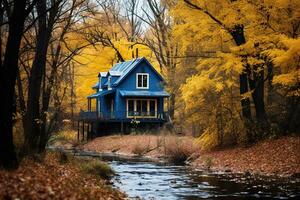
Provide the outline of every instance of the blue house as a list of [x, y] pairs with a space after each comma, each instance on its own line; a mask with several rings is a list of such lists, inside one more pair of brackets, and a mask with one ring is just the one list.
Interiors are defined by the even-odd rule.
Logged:
[[93, 87], [95, 93], [87, 97], [88, 101], [88, 106], [87, 111], [81, 111], [79, 121], [83, 122], [83, 134], [84, 132], [84, 123], [88, 123], [88, 133], [92, 133], [98, 135], [108, 134], [114, 132], [129, 133], [132, 127], [138, 123], [138, 127], [145, 129], [157, 128], [167, 121], [169, 117], [167, 113], [167, 101], [170, 95], [164, 90], [164, 79], [154, 68], [145, 57], [129, 61], [117, 63], [107, 72], [100, 72], [98, 76], [98, 81]]

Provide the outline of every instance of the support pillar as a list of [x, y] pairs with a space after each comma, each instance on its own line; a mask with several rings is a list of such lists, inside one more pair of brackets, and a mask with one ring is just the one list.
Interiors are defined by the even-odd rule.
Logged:
[[80, 137], [80, 122], [78, 119], [77, 126], [77, 140], [79, 143]]
[[92, 140], [93, 138], [93, 123], [91, 123], [91, 125], [90, 138], [88, 139]]
[[121, 125], [121, 135], [123, 135], [124, 131], [124, 122], [122, 120]]
[[85, 127], [85, 124], [83, 120], [82, 125], [82, 141], [84, 141], [84, 133], [85, 129], [84, 131]]
[[86, 139], [88, 142], [88, 140], [90, 136], [90, 123], [88, 123], [87, 126], [87, 134]]

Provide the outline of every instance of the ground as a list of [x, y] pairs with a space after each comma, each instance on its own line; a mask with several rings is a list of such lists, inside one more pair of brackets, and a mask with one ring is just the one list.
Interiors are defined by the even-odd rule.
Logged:
[[81, 146], [83, 150], [109, 153], [113, 153], [129, 155], [141, 155], [156, 158], [164, 157], [167, 154], [186, 152], [192, 158], [190, 164], [197, 168], [208, 168], [219, 171], [246, 172], [263, 175], [290, 176], [299, 176], [300, 172], [300, 136], [294, 136], [284, 137], [277, 139], [268, 139], [248, 147], [236, 147], [219, 150], [207, 151], [200, 151], [199, 144], [196, 143], [194, 138], [185, 136], [137, 135], [118, 136], [109, 136], [97, 138]]
[[6, 171], [0, 169], [0, 199], [101, 199], [106, 200], [111, 199], [116, 200], [123, 199], [124, 195], [116, 190], [111, 188], [106, 182], [95, 175], [87, 174], [81, 171], [71, 163], [60, 163], [57, 155], [51, 153], [46, 155], [45, 161], [41, 161], [30, 159], [23, 160], [18, 170]]
[[198, 159], [193, 162], [194, 167], [200, 167], [206, 165], [207, 159], [211, 159], [213, 169], [218, 170], [223, 169], [227, 170], [231, 170], [235, 172], [243, 172], [247, 171], [253, 173], [268, 175], [286, 176], [299, 176], [300, 172], [300, 136], [296, 137], [284, 137], [277, 139], [271, 139], [260, 142], [248, 148], [244, 147], [238, 147], [216, 151], [204, 152], [202, 154]]
[[85, 150], [101, 152], [109, 153], [111, 152], [120, 154], [131, 155], [141, 155], [150, 157], [155, 158], [159, 158], [179, 150], [184, 151], [184, 153], [191, 153], [196, 151], [198, 147], [194, 143], [194, 138], [185, 136], [180, 137], [167, 135], [168, 136], [160, 135], [127, 135], [123, 136], [117, 135], [112, 135], [114, 136], [98, 137], [84, 145], [81, 147]]

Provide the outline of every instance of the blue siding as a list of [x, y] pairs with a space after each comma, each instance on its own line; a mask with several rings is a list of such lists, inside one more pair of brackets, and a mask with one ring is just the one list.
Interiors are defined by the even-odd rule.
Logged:
[[136, 68], [132, 70], [128, 76], [117, 86], [118, 89], [129, 90], [135, 90], [140, 91], [143, 89], [137, 89], [136, 86], [136, 74], [139, 73], [149, 73], [149, 89], [144, 89], [147, 90], [155, 91], [159, 91], [163, 90], [163, 87], [161, 79], [157, 76], [156, 72], [153, 71], [148, 65], [145, 61], [142, 61]]
[[[154, 69], [144, 58], [140, 58], [131, 62], [135, 64], [133, 67], [129, 68], [130, 62], [126, 62], [127, 67], [127, 71], [125, 72], [120, 76], [112, 76], [111, 82], [113, 85], [117, 80], [118, 84], [112, 89], [116, 89], [116, 92], [113, 94], [98, 97], [98, 100], [100, 100], [101, 113], [104, 117], [108, 117], [111, 113], [111, 99], [114, 98], [114, 116], [119, 119], [123, 119], [126, 118], [126, 97], [124, 97], [120, 94], [120, 90], [134, 91], [138, 92], [139, 91], [156, 91], [154, 92], [164, 91], [163, 82], [162, 78]], [[149, 89], [140, 89], [136, 88], [136, 73], [149, 73]], [[157, 109], [158, 113], [162, 113], [164, 108], [164, 97], [154, 97], [148, 96], [150, 97], [134, 97], [132, 98], [145, 99], [157, 99]], [[108, 77], [101, 77], [101, 87], [104, 91], [107, 90], [107, 83]], [[124, 74], [129, 72], [129, 74], [124, 77]], [[120, 78], [125, 78], [123, 79], [120, 82]], [[110, 76], [109, 72], [107, 76]], [[116, 66], [120, 65], [120, 63]]]
[[[119, 90], [141, 91], [145, 90], [156, 91], [161, 91], [163, 90], [163, 86], [160, 77], [157, 76], [156, 72], [153, 71], [151, 67], [149, 67], [148, 63], [144, 61], [141, 61], [130, 73], [117, 87], [116, 97], [115, 104], [118, 109], [116, 110], [120, 111], [116, 113], [119, 118], [126, 118], [126, 98], [122, 97], [120, 94]], [[136, 74], [139, 73], [148, 73], [149, 75], [149, 89], [137, 89], [136, 86]], [[163, 112], [163, 107], [159, 104], [163, 102], [162, 98], [152, 98], [155, 99], [159, 99], [157, 103], [158, 111], [159, 112]]]
[[101, 79], [101, 88], [103, 88], [105, 83], [107, 82], [107, 77], [100, 77]]

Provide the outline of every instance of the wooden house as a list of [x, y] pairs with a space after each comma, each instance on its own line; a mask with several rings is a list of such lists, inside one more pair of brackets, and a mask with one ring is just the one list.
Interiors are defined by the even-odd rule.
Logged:
[[97, 136], [104, 135], [115, 132], [129, 133], [133, 126], [145, 130], [159, 127], [166, 122], [169, 118], [167, 111], [167, 101], [170, 95], [164, 90], [164, 79], [154, 68], [148, 61], [147, 59], [142, 57], [128, 61], [115, 64], [108, 72], [100, 72], [98, 76], [98, 81], [93, 87], [95, 93], [87, 97], [88, 103], [87, 111], [81, 111], [78, 123], [82, 122], [82, 128], [84, 134], [85, 123], [88, 126], [86, 130], [90, 134]]

